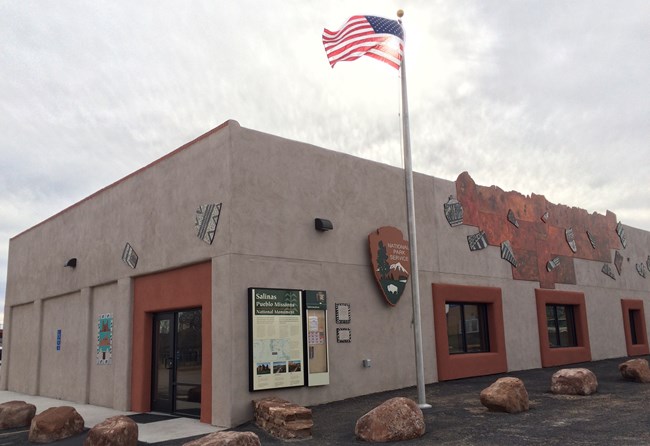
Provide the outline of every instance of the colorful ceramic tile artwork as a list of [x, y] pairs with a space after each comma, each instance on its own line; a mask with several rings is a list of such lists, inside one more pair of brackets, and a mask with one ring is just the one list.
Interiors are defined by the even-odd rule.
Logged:
[[96, 360], [96, 364], [101, 365], [112, 364], [112, 349], [113, 319], [112, 314], [108, 313], [99, 315], [98, 324], [97, 349]]

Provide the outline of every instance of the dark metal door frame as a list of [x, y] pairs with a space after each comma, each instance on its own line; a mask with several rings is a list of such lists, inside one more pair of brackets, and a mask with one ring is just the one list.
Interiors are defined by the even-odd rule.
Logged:
[[[151, 407], [152, 411], [192, 417], [200, 417], [200, 411], [177, 407], [180, 394], [179, 387], [186, 387], [191, 389], [182, 396], [187, 397], [192, 391], [192, 387], [199, 389], [198, 393], [200, 396], [200, 380], [197, 388], [196, 383], [178, 382], [178, 371], [179, 363], [183, 363], [184, 359], [188, 354], [196, 356], [201, 354], [194, 351], [188, 352], [179, 345], [179, 314], [197, 311], [200, 324], [201, 308], [183, 310], [153, 313], [152, 359], [152, 374]], [[198, 362], [200, 368], [201, 361], [199, 355]], [[201, 340], [200, 329], [198, 339]], [[196, 391], [191, 394], [196, 396]]]

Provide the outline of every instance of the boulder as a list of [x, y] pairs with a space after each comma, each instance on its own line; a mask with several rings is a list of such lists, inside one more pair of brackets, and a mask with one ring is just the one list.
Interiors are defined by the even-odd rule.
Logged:
[[510, 413], [517, 413], [529, 410], [529, 401], [528, 394], [523, 382], [519, 378], [509, 377], [500, 378], [488, 387], [481, 391], [480, 396], [481, 403], [491, 411], [505, 412]]
[[221, 431], [223, 432], [215, 432], [187, 443], [184, 443], [183, 446], [262, 446], [259, 438], [254, 432], [249, 432]]
[[418, 438], [425, 434], [426, 430], [423, 413], [416, 403], [410, 399], [402, 397], [397, 397], [389, 400], [376, 407], [358, 419], [355, 428], [355, 434], [358, 439], [370, 442], [379, 442], [400, 441]]
[[270, 397], [257, 400], [253, 400], [254, 418], [257, 425], [271, 435], [278, 438], [287, 440], [292, 439], [305, 439], [311, 437], [311, 430], [313, 426], [312, 414], [311, 410], [288, 401], [275, 397]]
[[137, 446], [138, 438], [138, 426], [133, 420], [126, 416], [120, 415], [118, 416], [110, 417], [94, 426], [88, 433], [84, 442], [84, 446]]
[[647, 360], [638, 358], [629, 360], [619, 365], [619, 369], [624, 379], [644, 383], [650, 383], [650, 368]]
[[82, 433], [84, 429], [84, 421], [80, 414], [72, 407], [68, 406], [62, 406], [58, 407], [53, 407], [46, 410], [35, 416], [32, 420], [29, 432], [28, 441], [36, 443], [47, 443], [67, 438]]
[[0, 404], [0, 429], [6, 429], [27, 426], [29, 426], [35, 415], [36, 407], [32, 404], [27, 403], [23, 401], [11, 401]]
[[573, 368], [569, 369], [562, 369], [553, 374], [551, 381], [551, 392], [555, 394], [576, 395], [589, 395], [596, 392], [598, 387], [598, 382], [596, 377], [593, 372], [585, 368]]

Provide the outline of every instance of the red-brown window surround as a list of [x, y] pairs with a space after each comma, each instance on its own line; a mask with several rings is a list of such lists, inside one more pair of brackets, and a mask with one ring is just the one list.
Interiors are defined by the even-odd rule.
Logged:
[[[591, 361], [591, 355], [584, 293], [555, 290], [535, 289], [539, 336], [542, 367], [547, 367]], [[573, 347], [562, 347], [550, 348], [548, 338], [546, 308], [547, 304], [564, 305], [572, 305], [574, 309], [575, 330], [577, 346]]]
[[[438, 375], [438, 380], [442, 381], [469, 377], [503, 373], [507, 371], [507, 366], [501, 292], [501, 288], [446, 284], [432, 284], [434, 319], [434, 327]], [[454, 302], [486, 304], [487, 310], [488, 329], [490, 352], [456, 354], [450, 355], [449, 350], [447, 332], [447, 323], [445, 305]]]
[[[650, 354], [650, 348], [648, 343], [643, 300], [627, 299], [622, 299], [621, 303], [623, 314], [623, 318], [626, 346], [628, 356], [638, 356]], [[630, 324], [630, 311], [632, 310], [638, 311], [638, 318], [635, 318], [635, 323], [636, 333], [638, 344], [632, 344], [632, 336]]]

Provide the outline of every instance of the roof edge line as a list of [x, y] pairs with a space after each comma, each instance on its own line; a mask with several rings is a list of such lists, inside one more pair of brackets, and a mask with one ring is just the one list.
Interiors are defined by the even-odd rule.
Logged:
[[240, 126], [236, 120], [229, 119], [221, 124], [170, 152], [142, 167], [106, 186], [67, 207], [53, 215], [10, 238], [10, 241], [27, 233], [58, 217], [63, 214], [87, 201], [112, 188], [134, 176], [152, 167], [157, 164], [170, 158], [197, 142], [233, 124]]

